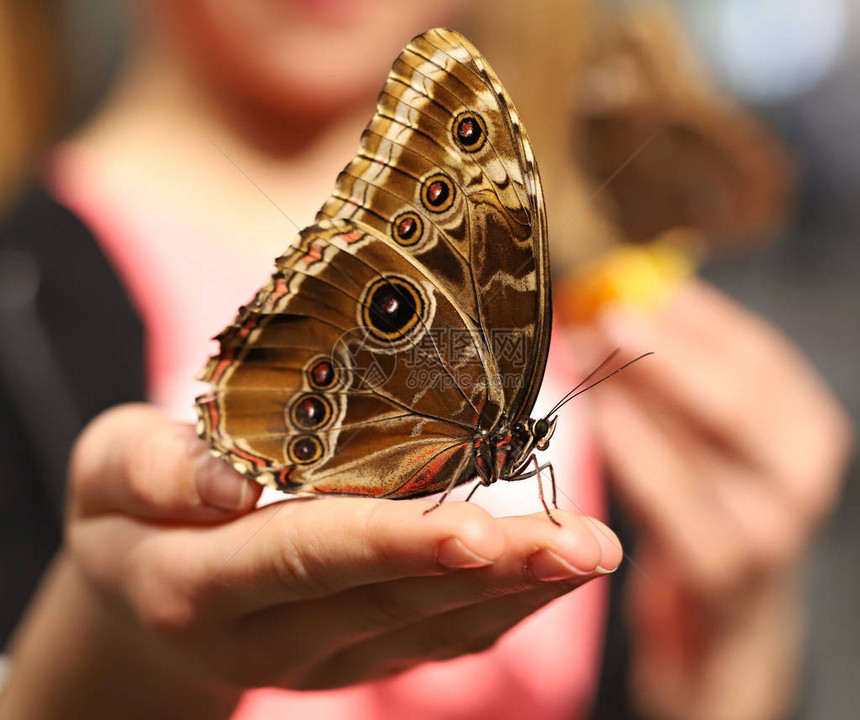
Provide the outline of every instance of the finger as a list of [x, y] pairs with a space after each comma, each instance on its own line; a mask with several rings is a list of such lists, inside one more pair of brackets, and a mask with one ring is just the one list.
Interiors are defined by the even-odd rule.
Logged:
[[[783, 490], [781, 480], [764, 477], [766, 470], [736, 454], [708, 434], [697, 430], [694, 422], [679, 412], [671, 403], [667, 405], [646, 386], [628, 384], [618, 390], [640, 407], [647, 409], [648, 414], [666, 437], [674, 439], [676, 451], [686, 458], [694, 474], [687, 482], [692, 488], [706, 483], [713, 503], [712, 516], [727, 526], [723, 532], [733, 539], [732, 545], [741, 548], [740, 557], [734, 559], [737, 579], [744, 582], [752, 575], [777, 569], [796, 559], [815, 526], [812, 514], [807, 510], [801, 510], [793, 500], [790, 493]], [[713, 546], [706, 549], [712, 553], [723, 553], [723, 546]]]
[[[595, 537], [593, 525], [578, 517], [559, 512], [565, 529], [561, 533], [542, 513], [531, 517], [501, 519], [507, 539], [504, 552], [491, 566], [433, 577], [410, 577], [358, 587], [327, 597], [275, 606], [245, 618], [239, 626], [247, 644], [256, 647], [255, 672], [275, 671], [284, 666], [283, 647], [290, 646], [290, 665], [305, 666], [318, 663], [349, 645], [394, 629], [422, 622], [430, 617], [511, 594], [529, 592], [546, 583], [564, 579], [573, 587], [616, 568], [621, 559], [621, 550], [613, 533], [603, 525], [607, 550], [604, 556], [601, 542]], [[313, 628], [313, 633], [302, 631], [306, 628]]]
[[[633, 405], [643, 409], [650, 424], [673, 443], [671, 449], [685, 460], [689, 475], [675, 491], [666, 488], [652, 499], [657, 502], [677, 499], [679, 493], [685, 492], [698, 496], [700, 506], [705, 503], [709, 521], [717, 530], [724, 540], [700, 544], [701, 557], [697, 562], [702, 567], [722, 567], [734, 569], [731, 573], [718, 574], [705, 586], [709, 594], [724, 596], [754, 575], [775, 570], [795, 558], [812, 529], [810, 520], [795, 509], [786, 494], [776, 491], [774, 482], [761, 482], [760, 469], [730, 453], [710, 436], [696, 431], [688, 419], [669, 409], [661, 408], [660, 403], [642, 386], [613, 388]], [[639, 448], [627, 445], [626, 452], [639, 453]], [[684, 516], [678, 515], [672, 519], [685, 523]], [[730, 585], [720, 585], [720, 576]]]
[[[614, 569], [621, 560], [621, 546], [608, 528], [590, 519], [588, 523], [566, 512], [559, 515], [570, 520], [560, 530], [541, 513], [527, 518], [494, 519], [478, 506], [467, 503], [448, 503], [424, 516], [428, 503], [380, 501], [334, 498], [307, 504], [306, 509], [288, 504], [271, 524], [271, 542], [255, 540], [244, 561], [240, 555], [218, 571], [216, 592], [233, 608], [259, 607], [303, 599], [316, 599], [361, 586], [409, 577], [420, 577], [458, 569], [488, 567], [513, 554], [518, 572], [527, 561], [532, 572], [552, 580], [560, 562], [591, 572], [603, 561]], [[600, 534], [593, 530], [596, 525], [603, 529]]]
[[[274, 668], [284, 664], [279, 655], [286, 644], [291, 648], [291, 660], [299, 658], [302, 665], [315, 662], [358, 640], [423, 621], [427, 618], [505, 595], [530, 591], [546, 582], [567, 581], [573, 586], [610, 572], [620, 564], [622, 552], [614, 534], [602, 524], [560, 512], [563, 532], [548, 522], [545, 514], [499, 520], [507, 536], [504, 552], [491, 566], [433, 577], [411, 577], [357, 587], [328, 597], [276, 606], [254, 614], [242, 622], [242, 633], [259, 649], [260, 659], [268, 657], [264, 665]], [[313, 628], [313, 633], [302, 633], [301, 628]], [[594, 527], [601, 528], [599, 540]]]
[[228, 612], [247, 612], [280, 603], [324, 597], [361, 585], [406, 577], [430, 575], [492, 564], [505, 549], [505, 535], [495, 519], [479, 506], [465, 503], [447, 503], [425, 516], [424, 512], [432, 503], [417, 501], [396, 501], [357, 497], [295, 498], [261, 509], [197, 539], [193, 567], [187, 568], [189, 581], [204, 588], [214, 608]]
[[271, 505], [222, 524], [205, 527], [151, 525], [117, 514], [86, 516], [71, 522], [68, 536], [71, 547], [94, 583], [124, 598], [148, 624], [165, 629], [180, 629], [208, 615], [236, 617], [276, 603], [329, 595], [352, 586], [404, 576], [437, 574], [459, 568], [488, 564], [503, 551], [505, 539], [495, 520], [479, 507], [462, 503], [445, 506], [425, 517], [422, 513], [429, 503], [402, 503], [362, 498], [335, 498], [304, 501], [300, 499]]
[[209, 455], [203, 442], [197, 438], [192, 427], [174, 423], [153, 407], [139, 404], [122, 406], [103, 413], [85, 429], [75, 446], [70, 465], [72, 512], [80, 514], [119, 513], [162, 521], [198, 522], [219, 522], [253, 508], [262, 489], [258, 484], [238, 474], [224, 462]]
[[737, 582], [734, 587], [726, 588], [724, 595], [754, 577], [781, 571], [802, 556], [813, 532], [814, 524], [807, 513], [799, 511], [793, 502], [783, 493], [775, 492], [772, 484], [762, 483], [748, 467], [729, 466], [720, 472], [720, 480], [716, 488], [720, 505], [731, 525], [729, 531], [744, 550], [737, 571]]
[[489, 649], [499, 638], [518, 623], [553, 600], [578, 587], [578, 584], [557, 582], [530, 591], [498, 598], [430, 618], [422, 622], [369, 639], [347, 648], [330, 658], [304, 677], [300, 687], [304, 689], [326, 689], [346, 686], [363, 680], [399, 673], [429, 661], [444, 660]]
[[693, 585], [704, 589], [722, 587], [730, 584], [743, 557], [743, 546], [727, 517], [711, 475], [707, 471], [692, 436], [685, 436], [683, 427], [673, 427], [651, 406], [637, 402], [635, 397], [617, 387], [608, 387], [593, 398], [595, 429], [613, 482], [636, 522], [650, 539], [657, 542]]
[[[720, 438], [728, 448], [763, 468], [762, 476], [782, 483], [801, 505], [827, 506], [832, 497], [833, 480], [846, 456], [850, 434], [844, 415], [813, 372], [791, 346], [760, 319], [703, 284], [692, 284], [681, 292], [665, 313], [655, 318], [618, 312], [608, 313], [601, 319], [604, 332], [613, 342], [632, 347], [646, 346], [657, 350], [656, 356], [627, 370], [618, 384], [646, 387], [653, 397], [671, 404], [707, 432]], [[816, 484], [822, 489], [811, 498]]]
[[[371, 632], [390, 629], [492, 598], [514, 593], [529, 591], [547, 582], [569, 581], [578, 583], [613, 572], [621, 561], [622, 553], [616, 535], [600, 523], [600, 539], [590, 520], [560, 512], [559, 517], [565, 532], [546, 532], [546, 516], [542, 513], [524, 517], [499, 519], [506, 535], [505, 552], [490, 566], [434, 577], [409, 578], [358, 587], [326, 599], [322, 603], [330, 603], [333, 613], [337, 607], [343, 616], [345, 608], [362, 608], [355, 615], [358, 625]], [[313, 607], [317, 609], [324, 606], [318, 601], [313, 601]]]

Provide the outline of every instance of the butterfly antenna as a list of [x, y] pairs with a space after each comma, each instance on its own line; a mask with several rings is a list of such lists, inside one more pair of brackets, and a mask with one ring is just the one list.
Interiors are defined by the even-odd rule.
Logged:
[[[631, 365], [643, 359], [648, 356], [655, 354], [653, 351], [649, 351], [627, 362], [620, 367], [598, 380], [580, 389], [582, 383], [568, 393], [563, 400], [558, 403], [548, 415], [551, 415], [557, 412], [568, 402], [585, 392], [593, 388], [606, 380], [619, 373]], [[610, 357], [611, 358], [619, 351], [615, 350]], [[607, 359], [601, 366], [609, 360]], [[594, 376], [594, 372], [589, 376]], [[582, 382], [587, 382], [587, 378]]]
[[584, 378], [561, 398], [551, 410], [547, 413], [547, 417], [552, 415], [567, 401], [568, 397], [575, 393], [586, 384], [604, 367], [616, 357], [620, 351], [617, 347], [605, 358]]

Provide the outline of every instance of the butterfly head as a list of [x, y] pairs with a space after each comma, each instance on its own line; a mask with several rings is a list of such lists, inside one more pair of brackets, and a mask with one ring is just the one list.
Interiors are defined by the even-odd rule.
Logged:
[[547, 449], [555, 430], [558, 418], [557, 417], [547, 417], [534, 421], [531, 429], [536, 448], [542, 451]]

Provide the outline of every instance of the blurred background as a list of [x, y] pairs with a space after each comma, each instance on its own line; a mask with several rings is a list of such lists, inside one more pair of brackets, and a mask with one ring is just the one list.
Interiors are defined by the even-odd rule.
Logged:
[[[711, 235], [730, 237], [727, 242], [714, 241], [702, 271], [706, 277], [777, 324], [802, 347], [845, 403], [856, 422], [860, 421], [860, 209], [856, 192], [860, 185], [860, 94], [856, 83], [860, 67], [860, 0], [676, 0], [668, 4], [672, 20], [653, 2], [606, 1], [595, 4], [609, 15], [631, 13], [627, 28], [596, 44], [591, 61], [597, 86], [563, 90], [585, 94], [583, 163], [597, 186], [630, 156], [588, 151], [611, 139], [614, 130], [601, 113], [609, 105], [627, 102], [638, 119], [646, 110], [635, 102], [603, 97], [594, 88], [623, 88], [621, 57], [651, 43], [657, 74], [672, 92], [683, 95], [689, 66], [701, 66], [707, 79], [707, 107], [718, 111], [704, 114], [699, 103], [686, 102], [683, 143], [675, 136], [674, 152], [693, 158], [677, 181], [696, 186], [696, 164], [725, 160], [723, 172], [748, 178], [741, 194], [749, 202], [747, 227], [756, 227], [756, 243], [729, 227], [716, 227]], [[0, 209], [10, 206], [19, 190], [38, 175], [40, 161], [51, 144], [75, 128], [99, 102], [121, 60], [129, 28], [123, 4], [83, 0], [0, 0]], [[860, 702], [860, 470], [855, 460], [839, 509], [821, 535], [811, 566], [809, 689], [804, 718], [853, 718]], [[604, 200], [617, 203], [616, 220], [628, 238], [649, 236], [652, 205], [644, 195], [648, 149], [607, 187]], [[724, 101], [761, 120], [769, 138], [743, 139], [760, 131], [726, 120]], [[702, 153], [701, 144], [689, 139], [691, 126], [709, 138], [708, 149], [718, 148], [724, 155]], [[777, 150], [760, 155], [772, 136], [785, 145], [788, 161]], [[767, 205], [768, 223], [757, 223], [757, 210]]]

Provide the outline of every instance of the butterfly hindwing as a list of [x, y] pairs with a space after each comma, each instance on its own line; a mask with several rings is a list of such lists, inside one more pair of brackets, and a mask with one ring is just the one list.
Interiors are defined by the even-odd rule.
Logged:
[[[457, 467], [471, 439], [471, 431], [487, 395], [484, 369], [468, 320], [431, 278], [398, 248], [379, 238], [371, 228], [359, 229], [354, 222], [340, 219], [322, 222], [303, 231], [290, 250], [277, 261], [278, 272], [220, 336], [221, 353], [212, 358], [200, 378], [212, 384], [212, 391], [197, 400], [205, 437], [240, 470], [279, 488], [299, 492], [352, 492], [371, 483], [369, 477], [358, 481], [373, 468], [386, 467], [385, 483], [375, 482], [366, 494], [410, 493], [424, 464], [435, 470], [447, 461]], [[436, 324], [459, 328], [464, 341], [456, 358], [441, 354], [428, 332], [430, 327]], [[408, 311], [385, 315], [386, 302], [393, 299]], [[449, 380], [434, 387], [426, 381], [427, 374]]]

